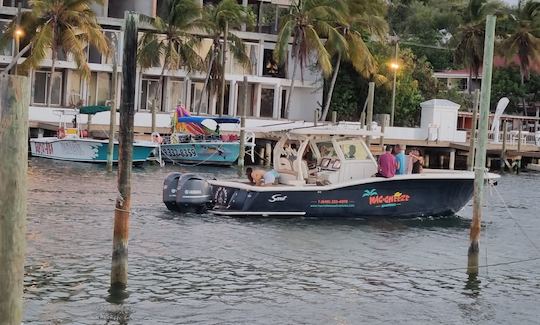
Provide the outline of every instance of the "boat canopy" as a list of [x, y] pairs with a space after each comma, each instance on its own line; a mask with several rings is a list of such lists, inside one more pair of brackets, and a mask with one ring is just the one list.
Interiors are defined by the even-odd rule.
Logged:
[[111, 109], [111, 107], [110, 106], [98, 105], [94, 105], [92, 106], [83, 106], [79, 108], [79, 113], [82, 114], [86, 114], [93, 115], [100, 112], [110, 111]]
[[203, 121], [208, 120], [212, 120], [219, 124], [230, 123], [238, 123], [241, 121], [237, 118], [231, 117], [213, 117], [193, 116], [184, 116], [178, 118], [178, 122], [181, 123], [193, 123], [204, 124]]

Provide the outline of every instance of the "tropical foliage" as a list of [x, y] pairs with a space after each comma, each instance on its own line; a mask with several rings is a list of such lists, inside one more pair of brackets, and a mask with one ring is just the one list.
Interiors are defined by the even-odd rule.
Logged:
[[196, 27], [203, 24], [200, 18], [201, 10], [197, 0], [167, 0], [162, 4], [164, 7], [164, 16], [151, 19], [149, 21], [155, 30], [145, 32], [139, 42], [137, 57], [139, 65], [142, 69], [161, 66], [161, 71], [158, 86], [153, 94], [154, 100], [152, 107], [152, 125], [155, 126], [155, 105], [162, 92], [164, 75], [166, 70], [174, 70], [183, 68], [189, 71], [203, 69], [203, 63], [202, 59], [195, 50], [199, 44], [201, 38], [190, 33]]
[[[101, 0], [30, 0], [31, 10], [23, 12], [21, 16], [21, 27], [28, 38], [29, 43], [20, 51], [21, 55], [31, 49], [30, 53], [22, 65], [22, 70], [39, 66], [43, 60], [50, 56], [52, 62], [50, 75], [54, 74], [56, 63], [60, 55], [67, 57], [72, 56], [80, 70], [83, 77], [89, 77], [90, 71], [87, 62], [87, 46], [93, 46], [102, 53], [106, 53], [108, 49], [108, 43], [101, 27], [97, 22], [95, 14], [91, 7], [96, 2], [101, 3]], [[2, 37], [4, 43], [13, 37], [16, 25], [16, 21], [12, 21]], [[49, 83], [47, 104], [50, 105], [52, 87], [52, 83]]]
[[290, 50], [290, 55], [293, 60], [293, 71], [290, 76], [291, 82], [284, 115], [288, 118], [291, 101], [291, 97], [294, 89], [297, 67], [299, 67], [302, 81], [305, 67], [310, 63], [310, 55], [314, 55], [316, 63], [326, 78], [332, 73], [331, 56], [324, 44], [323, 38], [327, 38], [334, 48], [339, 48], [343, 52], [347, 47], [345, 39], [336, 26], [348, 26], [343, 14], [347, 11], [346, 1], [322, 0], [297, 0], [292, 2], [289, 14], [285, 15], [280, 29], [274, 53], [274, 59], [279, 64], [283, 64], [287, 61], [289, 53], [289, 42], [292, 38], [292, 44]]

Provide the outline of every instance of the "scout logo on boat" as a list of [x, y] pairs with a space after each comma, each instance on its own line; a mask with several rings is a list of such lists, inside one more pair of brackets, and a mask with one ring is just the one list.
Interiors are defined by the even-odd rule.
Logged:
[[273, 194], [269, 200], [268, 198], [268, 202], [272, 203], [275, 202], [281, 202], [286, 200], [287, 198], [287, 196], [283, 196], [280, 194], [274, 194], [274, 196]]
[[409, 202], [410, 198], [410, 195], [401, 193], [402, 192], [397, 191], [392, 195], [378, 195], [378, 192], [374, 189], [369, 190], [365, 190], [362, 197], [368, 197], [368, 201], [369, 205], [382, 208], [398, 206], [405, 202]]

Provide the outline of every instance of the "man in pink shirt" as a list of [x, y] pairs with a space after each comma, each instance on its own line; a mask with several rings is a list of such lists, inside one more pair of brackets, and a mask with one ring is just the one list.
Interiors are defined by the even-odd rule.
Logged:
[[392, 153], [392, 146], [387, 146], [384, 154], [379, 157], [378, 166], [378, 172], [376, 176], [381, 177], [390, 178], [396, 175], [396, 170], [400, 167], [396, 159]]

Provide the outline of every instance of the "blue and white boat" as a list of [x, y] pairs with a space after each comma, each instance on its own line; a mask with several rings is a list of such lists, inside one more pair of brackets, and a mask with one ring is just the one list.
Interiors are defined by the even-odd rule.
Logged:
[[[219, 130], [221, 124], [239, 124], [240, 120], [234, 117], [214, 117], [190, 116], [185, 107], [179, 106], [173, 116], [173, 132], [170, 136], [164, 137], [163, 141], [160, 146], [161, 150], [161, 159], [175, 163], [220, 165], [231, 165], [238, 159], [240, 152], [240, 144], [239, 137], [235, 134], [225, 134], [221, 135]], [[254, 147], [254, 137], [250, 136], [245, 146]]]
[[[70, 122], [65, 121], [65, 117], [70, 115], [76, 117], [78, 113], [94, 114], [98, 112], [107, 110], [107, 106], [102, 107], [93, 107], [89, 110], [85, 110], [63, 111], [59, 111], [60, 117], [60, 123], [57, 135], [56, 137], [42, 137], [30, 139], [30, 144], [32, 156], [54, 159], [59, 160], [82, 162], [103, 163], [107, 162], [107, 153], [109, 140], [94, 139], [85, 137], [84, 132], [80, 130], [75, 118]], [[135, 141], [133, 144], [133, 162], [138, 163], [145, 162], [158, 144], [150, 141]], [[114, 141], [113, 162], [118, 162], [118, 141]], [[69, 122], [74, 124], [68, 127]]]

